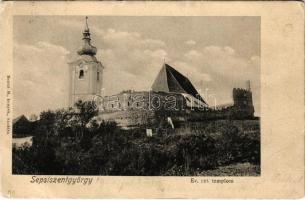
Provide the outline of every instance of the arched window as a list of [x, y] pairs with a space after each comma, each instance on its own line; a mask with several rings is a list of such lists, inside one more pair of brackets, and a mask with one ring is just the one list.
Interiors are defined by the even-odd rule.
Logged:
[[84, 70], [80, 70], [79, 73], [79, 79], [83, 79], [84, 77]]
[[97, 71], [97, 81], [99, 81], [99, 71]]

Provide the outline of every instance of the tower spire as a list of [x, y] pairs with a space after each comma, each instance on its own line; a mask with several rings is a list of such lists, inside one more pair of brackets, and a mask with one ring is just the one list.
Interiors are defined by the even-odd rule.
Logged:
[[88, 16], [86, 16], [86, 19], [85, 30], [88, 30], [89, 32], [88, 21]]
[[91, 42], [90, 32], [88, 24], [88, 16], [86, 16], [85, 21], [85, 28], [83, 32], [83, 37], [82, 39], [84, 42], [83, 46], [78, 50], [78, 54], [81, 55], [95, 55], [97, 50], [96, 47], [92, 46], [90, 40]]
[[247, 88], [250, 92], [251, 90], [250, 79], [249, 81], [248, 79], [247, 84]]

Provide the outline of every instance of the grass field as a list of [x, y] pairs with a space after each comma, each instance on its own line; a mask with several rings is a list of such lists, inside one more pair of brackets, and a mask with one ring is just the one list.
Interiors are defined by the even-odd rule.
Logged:
[[232, 165], [218, 167], [217, 169], [211, 170], [201, 171], [203, 172], [198, 173], [198, 176], [260, 176], [260, 167], [261, 166], [248, 163], [240, 163], [236, 164], [230, 164]]

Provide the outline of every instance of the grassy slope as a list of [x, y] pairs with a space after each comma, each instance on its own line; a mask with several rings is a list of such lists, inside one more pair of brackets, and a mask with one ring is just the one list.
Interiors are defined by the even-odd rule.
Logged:
[[259, 165], [255, 165], [248, 163], [240, 163], [238, 164], [233, 164], [226, 166], [222, 166], [216, 169], [212, 170], [208, 170], [198, 173], [199, 176], [259, 176], [260, 174], [260, 167]]

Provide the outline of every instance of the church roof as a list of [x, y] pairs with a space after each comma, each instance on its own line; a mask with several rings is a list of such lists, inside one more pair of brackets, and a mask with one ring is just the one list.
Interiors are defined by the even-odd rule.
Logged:
[[12, 120], [14, 121], [13, 122], [12, 121], [13, 125], [20, 121], [24, 121], [29, 122], [27, 118], [23, 115], [21, 115], [19, 116]]
[[183, 75], [165, 62], [154, 82], [152, 86], [152, 90], [157, 92], [161, 91], [164, 92], [185, 93], [191, 95], [197, 99], [201, 101], [206, 104], [204, 100], [197, 91], [193, 85], [188, 78]]

